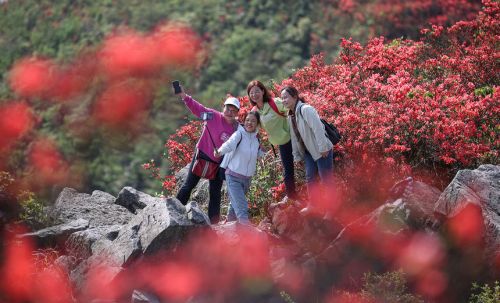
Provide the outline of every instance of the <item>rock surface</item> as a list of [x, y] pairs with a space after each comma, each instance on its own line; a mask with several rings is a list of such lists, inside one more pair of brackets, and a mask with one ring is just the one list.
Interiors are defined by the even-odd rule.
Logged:
[[[97, 299], [85, 291], [87, 281], [98, 281], [103, 290], [120, 280], [130, 272], [145, 264], [146, 260], [169, 258], [176, 252], [187, 253], [182, 245], [193, 231], [204, 231], [188, 252], [196, 259], [191, 270], [202, 273], [204, 264], [213, 262], [210, 274], [217, 276], [218, 271], [232, 266], [226, 279], [240, 270], [253, 273], [268, 270], [273, 282], [281, 286], [290, 283], [290, 277], [294, 277], [306, 288], [312, 289], [327, 281], [343, 284], [342, 279], [357, 280], [366, 272], [375, 272], [402, 265], [399, 253], [407, 251], [403, 247], [413, 243], [414, 238], [431, 240], [433, 250], [446, 255], [445, 240], [452, 221], [471, 205], [480, 213], [484, 234], [471, 236], [484, 237], [485, 247], [477, 246], [473, 252], [457, 253], [458, 247], [454, 247], [454, 261], [441, 259], [431, 265], [430, 270], [445, 270], [440, 267], [445, 261], [453, 269], [455, 264], [468, 265], [466, 273], [458, 271], [450, 279], [450, 283], [459, 283], [454, 278], [464, 280], [466, 274], [477, 274], [480, 270], [474, 271], [479, 259], [469, 262], [477, 254], [484, 254], [493, 269], [500, 255], [500, 166], [484, 165], [474, 170], [462, 170], [442, 193], [436, 188], [410, 178], [397, 183], [390, 191], [389, 199], [373, 211], [343, 226], [335, 218], [299, 215], [300, 206], [286, 199], [269, 207], [269, 217], [256, 228], [229, 223], [210, 226], [208, 217], [193, 200], [184, 207], [177, 199], [153, 197], [129, 187], [123, 188], [117, 198], [104, 192], [94, 191], [91, 196], [66, 187], [61, 193], [50, 213], [63, 224], [21, 236], [33, 238], [45, 246], [66, 244], [62, 255], [55, 262], [68, 271], [79, 298], [91, 302]], [[125, 301], [142, 302], [163, 302], [165, 294], [140, 285], [133, 285], [133, 278]], [[204, 302], [217, 298], [218, 294], [211, 289], [191, 298], [190, 302]], [[197, 198], [204, 204], [208, 198], [207, 191]], [[165, 275], [162, 281], [176, 281], [176, 276]], [[275, 294], [263, 291], [263, 295], [274, 300]], [[420, 254], [409, 254], [409, 256], [420, 262]], [[308, 301], [306, 293], [297, 301]], [[347, 278], [332, 273], [347, 273]], [[255, 302], [259, 296], [248, 296]], [[459, 287], [467, 287], [469, 280]], [[430, 246], [421, 251], [429, 252]], [[408, 254], [415, 249], [407, 249]]]
[[64, 188], [58, 197], [53, 208], [50, 212], [50, 216], [55, 220], [65, 223], [78, 219], [86, 219], [89, 223], [89, 227], [94, 227], [118, 224], [124, 224], [130, 221], [134, 214], [125, 208], [119, 205], [115, 204], [115, 197], [107, 193], [96, 190], [91, 195], [84, 193], [79, 193], [74, 189], [68, 188]]

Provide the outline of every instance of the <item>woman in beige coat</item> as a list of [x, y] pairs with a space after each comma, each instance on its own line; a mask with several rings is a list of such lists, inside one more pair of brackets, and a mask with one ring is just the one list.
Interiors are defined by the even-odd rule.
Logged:
[[305, 103], [304, 99], [300, 97], [297, 89], [291, 86], [285, 86], [281, 91], [281, 98], [285, 107], [289, 110], [288, 117], [288, 121], [290, 128], [294, 161], [304, 161], [309, 199], [309, 205], [301, 212], [308, 213], [313, 211], [315, 205], [320, 204], [321, 195], [320, 194], [320, 183], [331, 185], [333, 174], [333, 145], [327, 137], [325, 133], [325, 128], [315, 108], [310, 105]]

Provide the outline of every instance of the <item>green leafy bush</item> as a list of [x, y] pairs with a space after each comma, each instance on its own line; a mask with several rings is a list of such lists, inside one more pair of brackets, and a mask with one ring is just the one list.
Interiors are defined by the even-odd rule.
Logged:
[[403, 272], [399, 271], [394, 271], [381, 274], [375, 274], [369, 273], [364, 275], [364, 283], [362, 295], [377, 302], [396, 303], [423, 303], [424, 301], [418, 297], [408, 292], [406, 284], [406, 279]]
[[392, 272], [388, 272], [380, 274], [368, 273], [365, 274], [363, 280], [363, 287], [360, 293], [341, 292], [337, 297], [337, 302], [349, 302], [372, 303], [378, 302], [391, 303], [423, 303], [424, 301], [416, 295], [409, 293], [406, 285], [407, 281], [402, 271], [396, 271]]
[[18, 200], [20, 204], [21, 208], [21, 212], [19, 218], [27, 225], [33, 229], [38, 229], [50, 226], [53, 222], [49, 217], [44, 210], [45, 205], [41, 200], [37, 198], [33, 192], [27, 191], [22, 191], [18, 196]]
[[500, 302], [500, 285], [499, 281], [495, 281], [494, 284], [490, 288], [489, 284], [484, 284], [482, 287], [475, 283], [473, 284], [472, 289], [473, 294], [471, 296], [469, 300], [470, 303], [493, 303]]

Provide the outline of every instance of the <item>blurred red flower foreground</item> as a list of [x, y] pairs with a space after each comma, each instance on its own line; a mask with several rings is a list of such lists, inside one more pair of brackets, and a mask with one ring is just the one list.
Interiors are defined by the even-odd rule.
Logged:
[[[356, 202], [370, 200], [377, 201], [394, 178], [435, 167], [447, 172], [488, 162], [498, 163], [500, 98], [498, 89], [500, 70], [497, 50], [500, 16], [500, 2], [485, 0], [483, 9], [473, 21], [457, 23], [449, 28], [435, 27], [424, 31], [422, 41], [398, 40], [387, 42], [382, 38], [373, 39], [365, 46], [349, 40], [343, 40], [341, 56], [332, 64], [324, 64], [320, 55], [311, 60], [311, 65], [300, 70], [282, 84], [294, 84], [323, 116], [337, 125], [345, 136], [339, 148], [344, 157], [344, 166], [337, 167], [342, 182], [335, 197], [341, 201], [350, 199]], [[119, 299], [132, 283], [152, 290], [166, 300], [182, 302], [192, 295], [207, 293], [223, 297], [242, 290], [254, 291], [269, 287], [271, 283], [266, 244], [249, 234], [238, 248], [203, 232], [198, 240], [189, 241], [177, 251], [166, 256], [163, 262], [151, 264], [146, 260], [141, 268], [132, 268], [112, 286], [103, 287], [102, 279], [111, 274], [104, 269], [95, 269], [83, 288], [83, 301], [89, 298], [108, 300]], [[352, 239], [361, 243], [365, 251], [394, 262], [415, 278], [415, 289], [432, 298], [439, 297], [445, 289], [454, 287], [442, 267], [445, 257], [443, 243], [435, 236], [419, 233], [402, 237], [373, 237], [378, 231], [374, 226], [350, 230]], [[6, 235], [1, 268], [1, 299], [10, 302], [67, 302], [73, 299], [67, 275], [61, 267], [35, 259], [33, 244], [14, 238], [19, 230]], [[148, 61], [151, 49], [138, 46], [150, 43], [147, 37], [138, 36], [128, 40], [119, 36], [108, 39], [102, 52], [104, 71], [96, 71], [114, 85], [123, 85], [123, 77], [148, 77], [155, 72], [154, 64]], [[26, 61], [28, 66], [18, 66], [11, 81], [12, 88], [22, 97], [44, 97], [52, 94], [50, 78], [40, 77], [53, 67], [49, 61]], [[446, 226], [455, 245], [474, 249], [482, 232], [482, 216], [473, 208], [467, 208]], [[32, 125], [29, 108], [22, 104], [2, 107], [1, 112], [19, 112], [20, 122], [0, 123], [1, 148], [8, 147], [30, 130]], [[64, 171], [66, 167], [48, 142], [34, 144], [31, 160], [43, 172]], [[195, 139], [190, 125], [183, 128], [173, 137], [189, 137], [189, 142], [167, 141], [168, 156], [176, 168], [184, 166], [189, 157], [176, 158], [173, 147], [190, 152]], [[279, 287], [293, 293], [303, 290], [309, 277], [293, 264], [283, 264], [285, 278]], [[366, 267], [365, 260], [353, 257], [352, 262], [342, 265], [346, 270], [329, 274], [347, 279], [347, 273], [363, 272]], [[119, 111], [115, 114], [101, 115], [97, 119], [114, 125], [132, 117], [134, 113]], [[111, 86], [98, 102], [115, 104], [116, 86]], [[117, 56], [108, 61], [108, 55], [130, 47], [137, 51], [130, 57]], [[342, 219], [348, 221], [356, 218], [357, 213], [343, 213]], [[133, 95], [124, 101], [135, 103], [141, 94]], [[149, 103], [136, 102], [139, 113]], [[76, 93], [87, 84], [74, 85]]]
[[[177, 251], [156, 255], [151, 258], [142, 260], [139, 265], [135, 265], [128, 268], [110, 284], [109, 276], [114, 276], [114, 269], [102, 266], [91, 267], [84, 285], [79, 285], [78, 302], [87, 302], [91, 300], [121, 300], [130, 301], [130, 291], [137, 288], [148, 290], [163, 299], [183, 302], [193, 296], [203, 294], [213, 296], [227, 297], [240, 291], [250, 291], [254, 287], [268, 289], [272, 286], [269, 263], [267, 239], [264, 235], [242, 229], [238, 236], [245, 240], [236, 245], [229, 238], [219, 237], [213, 232], [205, 230], [192, 234]], [[68, 272], [63, 267], [56, 264], [45, 255], [40, 260], [34, 253], [34, 244], [29, 241], [16, 238], [23, 230], [19, 229], [7, 234], [0, 271], [2, 278], [0, 285], [1, 294], [0, 299], [9, 302], [71, 302], [74, 295]]]
[[47, 184], [68, 184], [68, 176], [77, 181], [80, 177], [71, 164], [65, 161], [56, 144], [37, 132], [39, 124], [45, 122], [42, 117], [38, 117], [36, 109], [45, 107], [44, 102], [55, 102], [64, 103], [59, 110], [59, 119], [64, 113], [79, 112], [81, 117], [70, 124], [67, 130], [71, 136], [87, 136], [91, 131], [105, 128], [120, 133], [138, 133], [148, 121], [155, 89], [169, 79], [171, 71], [181, 69], [188, 70], [197, 68], [202, 54], [202, 40], [189, 28], [183, 24], [169, 23], [158, 26], [152, 33], [141, 33], [125, 28], [120, 28], [105, 38], [101, 47], [96, 50], [83, 52], [70, 62], [64, 65], [60, 64], [49, 58], [29, 57], [17, 61], [10, 70], [8, 80], [12, 90], [20, 100], [0, 102], [0, 169], [8, 170], [9, 157], [21, 146], [31, 143], [26, 156], [30, 158], [26, 163], [26, 174], [35, 173], [38, 180], [43, 180], [43, 184], [33, 185], [36, 181], [26, 181], [36, 188], [40, 188]]

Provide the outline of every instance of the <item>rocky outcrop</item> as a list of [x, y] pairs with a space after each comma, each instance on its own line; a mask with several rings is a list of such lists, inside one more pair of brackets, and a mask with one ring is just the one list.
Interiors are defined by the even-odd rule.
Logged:
[[115, 203], [116, 198], [109, 194], [98, 190], [93, 191], [91, 195], [84, 193], [79, 193], [74, 189], [68, 188], [64, 188], [58, 197], [53, 207], [49, 212], [50, 216], [56, 221], [66, 223], [78, 219], [86, 219], [89, 223], [89, 227], [94, 227], [118, 224], [124, 224], [130, 221], [133, 215], [129, 210]]
[[443, 192], [435, 206], [435, 212], [440, 215], [447, 217], [452, 217], [458, 214], [467, 204], [471, 203], [495, 212], [500, 213], [500, 166], [496, 165], [481, 165], [478, 169], [472, 170], [462, 170], [458, 172], [453, 180]]
[[333, 218], [327, 219], [316, 216], [304, 216], [299, 213], [301, 206], [288, 202], [286, 197], [285, 200], [279, 203], [270, 205], [270, 212], [273, 232], [285, 239], [293, 241], [299, 247], [303, 250], [311, 252], [318, 253], [325, 249], [329, 242], [336, 237], [338, 233], [342, 230], [343, 226]]
[[131, 212], [135, 214], [141, 209], [145, 208], [146, 206], [155, 202], [158, 198], [151, 197], [151, 196], [141, 192], [131, 187], [124, 187], [119, 193], [116, 199], [115, 203], [122, 206], [126, 208]]
[[68, 239], [65, 244], [66, 246], [67, 255], [72, 257], [76, 260], [83, 260], [91, 257], [96, 251], [95, 247], [93, 250], [94, 245], [98, 240], [105, 241], [111, 241], [115, 240], [119, 232], [122, 227], [121, 225], [108, 225], [106, 226], [102, 226], [91, 228], [76, 232], [70, 235]]
[[[467, 289], [473, 281], [490, 276], [498, 276], [497, 264], [500, 254], [500, 199], [500, 166], [484, 165], [475, 170], [461, 170], [443, 192], [422, 182], [409, 178], [395, 184], [390, 191], [389, 198], [380, 207], [348, 224], [336, 235], [332, 233], [321, 236], [323, 232], [318, 223], [325, 223], [325, 220], [303, 218], [297, 214], [299, 208], [286, 201], [271, 206], [271, 226], [267, 228], [283, 239], [293, 242], [294, 246], [281, 243], [276, 247], [271, 247], [271, 257], [275, 279], [279, 281], [290, 268], [290, 255], [296, 263], [292, 270], [305, 277], [310, 277], [315, 288], [322, 283], [342, 283], [342, 277], [336, 277], [333, 273], [348, 273], [350, 279], [360, 280], [365, 272], [375, 272], [401, 265], [402, 259], [412, 266], [424, 256], [413, 251], [421, 245], [425, 247], [427, 241], [434, 242], [433, 247], [441, 256], [447, 256], [445, 264], [435, 265], [440, 270], [450, 271], [450, 283], [458, 284], [460, 289]], [[478, 208], [483, 220], [484, 229], [471, 224], [468, 216], [457, 217], [472, 204]], [[459, 245], [450, 240], [450, 234], [457, 231], [465, 234], [466, 242]], [[357, 272], [350, 267], [353, 262], [359, 262], [362, 260], [363, 271]], [[419, 279], [424, 272], [414, 271], [412, 278]], [[484, 237], [485, 246], [472, 246]], [[313, 246], [313, 240], [322, 242]], [[291, 247], [300, 247], [299, 251]]]
[[69, 236], [77, 232], [87, 229], [89, 226], [89, 221], [84, 219], [77, 219], [72, 221], [54, 226], [42, 229], [35, 232], [23, 234], [19, 238], [32, 238], [36, 242], [39, 247], [52, 247], [58, 244], [63, 243], [67, 240]]
[[390, 197], [385, 203], [366, 216], [362, 217], [352, 224], [349, 228], [353, 228], [353, 224], [361, 224], [375, 227], [377, 230], [390, 233], [396, 233], [411, 230], [422, 230], [436, 227], [436, 220], [434, 216], [434, 205], [439, 198], [441, 193], [437, 188], [428, 185], [422, 182], [413, 180], [411, 177], [395, 184], [390, 190]]
[[484, 237], [486, 255], [488, 259], [493, 259], [497, 256], [500, 256], [500, 165], [481, 165], [478, 169], [472, 170], [462, 170], [458, 172], [453, 180], [443, 192], [435, 206], [435, 212], [442, 221], [455, 217], [472, 205], [479, 209], [483, 219], [485, 236]]
[[176, 198], [165, 198], [153, 197], [130, 187], [125, 187], [120, 192], [117, 198], [107, 193], [100, 191], [94, 191], [91, 195], [79, 192], [70, 188], [63, 189], [53, 206], [49, 211], [50, 216], [61, 224], [31, 233], [20, 235], [21, 238], [35, 239], [39, 247], [56, 247], [65, 254], [57, 259], [57, 263], [68, 271], [77, 291], [81, 291], [90, 274], [95, 275], [97, 270], [101, 284], [110, 284], [126, 268], [141, 258], [154, 256], [162, 252], [174, 251], [190, 232], [205, 226], [209, 226], [209, 219], [194, 201], [184, 206]]
[[[484, 236], [486, 260], [493, 264], [500, 254], [500, 202], [500, 166], [484, 165], [477, 169], [460, 171], [443, 192], [422, 182], [409, 178], [397, 183], [390, 191], [389, 197], [380, 207], [344, 226], [333, 217], [300, 214], [301, 205], [286, 199], [269, 207], [269, 217], [260, 223], [258, 229], [228, 223], [210, 226], [207, 216], [193, 200], [185, 206], [174, 198], [153, 197], [129, 187], [124, 188], [116, 198], [104, 192], [94, 191], [91, 195], [79, 193], [72, 189], [63, 189], [51, 213], [63, 224], [22, 236], [36, 239], [40, 243], [63, 246], [64, 255], [55, 261], [60, 267], [68, 270], [78, 298], [89, 302], [95, 299], [91, 293], [86, 292], [89, 279], [104, 289], [115, 283], [126, 281], [127, 294], [122, 301], [144, 302], [164, 302], [176, 286], [164, 292], [161, 286], [177, 279], [174, 272], [194, 283], [191, 288], [199, 290], [208, 285], [218, 285], [219, 281], [211, 281], [212, 277], [217, 277], [235, 289], [245, 289], [236, 280], [241, 279], [247, 283], [266, 282], [268, 290], [258, 295], [235, 291], [225, 298], [229, 301], [244, 301], [239, 295], [247, 296], [248, 302], [274, 302], [273, 283], [282, 287], [301, 288], [295, 299], [306, 302], [310, 299], [306, 290], [313, 289], [328, 292], [331, 286], [360, 280], [364, 273], [382, 271], [409, 262], [414, 266], [431, 266], [422, 272], [441, 272], [465, 264], [466, 272], [456, 271], [449, 278], [454, 285], [463, 280], [459, 287], [466, 289], [480, 270], [482, 260], [469, 262], [473, 255], [484, 254], [482, 246], [464, 253], [447, 238], [451, 222], [472, 204], [478, 209], [484, 225]], [[189, 302], [204, 302], [221, 299], [221, 295], [209, 287], [189, 298]], [[453, 251], [453, 257], [430, 262], [429, 251], [446, 256], [448, 249]], [[154, 271], [153, 277], [140, 277], [141, 285], [135, 285], [135, 272], [145, 276]], [[193, 231], [202, 231], [193, 243], [187, 240]], [[161, 276], [160, 282], [155, 282], [157, 274]], [[462, 228], [460, 221], [452, 223]], [[207, 195], [199, 202], [206, 203]], [[475, 274], [465, 279], [465, 274]], [[254, 275], [249, 280], [245, 275]], [[415, 271], [413, 277], [420, 275]], [[175, 252], [182, 252], [179, 257]]]

